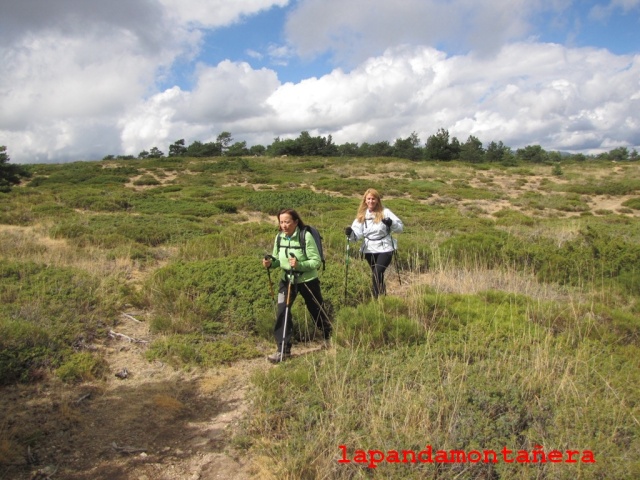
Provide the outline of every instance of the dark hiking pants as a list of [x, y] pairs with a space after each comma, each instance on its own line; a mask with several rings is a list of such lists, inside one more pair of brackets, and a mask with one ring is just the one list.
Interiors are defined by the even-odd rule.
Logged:
[[[325, 339], [329, 338], [331, 334], [331, 324], [328, 318], [321, 292], [319, 279], [318, 278], [302, 283], [291, 286], [289, 302], [288, 317], [286, 323], [286, 330], [284, 339], [285, 345], [285, 352], [289, 351], [291, 347], [291, 339], [293, 327], [293, 318], [291, 312], [291, 306], [297, 297], [298, 292], [302, 295], [308, 310], [318, 329], [322, 330]], [[286, 308], [287, 295], [289, 288], [289, 282], [285, 280], [280, 280], [279, 287], [276, 324], [274, 330], [274, 336], [279, 348], [283, 340], [283, 333]]]
[[388, 251], [390, 252], [374, 253], [365, 253], [365, 258], [371, 268], [372, 274], [372, 291], [374, 298], [378, 298], [379, 295], [386, 295], [386, 288], [384, 278], [385, 271], [389, 266], [393, 257], [394, 251]]

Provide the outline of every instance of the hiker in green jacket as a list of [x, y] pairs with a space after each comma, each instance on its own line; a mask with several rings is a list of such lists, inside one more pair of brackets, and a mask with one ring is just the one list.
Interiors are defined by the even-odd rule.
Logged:
[[332, 327], [327, 315], [321, 292], [318, 276], [318, 269], [322, 264], [321, 257], [313, 235], [309, 231], [305, 231], [304, 250], [300, 238], [300, 231], [306, 226], [297, 212], [291, 209], [283, 209], [278, 214], [279, 232], [275, 240], [272, 255], [263, 259], [264, 268], [278, 267], [282, 268], [282, 275], [279, 285], [276, 322], [274, 330], [275, 339], [278, 346], [277, 352], [267, 357], [270, 362], [275, 363], [285, 360], [291, 353], [292, 319], [291, 306], [299, 292], [304, 299], [308, 310], [317, 327], [322, 330], [325, 342], [330, 338]]

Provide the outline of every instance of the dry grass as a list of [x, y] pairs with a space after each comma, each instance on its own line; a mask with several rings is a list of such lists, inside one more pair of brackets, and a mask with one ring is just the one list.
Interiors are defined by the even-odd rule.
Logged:
[[49, 225], [38, 224], [34, 226], [20, 226], [0, 225], [0, 257], [18, 261], [29, 261], [57, 267], [69, 267], [82, 270], [97, 278], [107, 278], [112, 277], [121, 279], [135, 285], [141, 284], [152, 271], [166, 263], [177, 248], [163, 247], [165, 259], [157, 261], [153, 266], [148, 264], [143, 265], [131, 259], [125, 250], [122, 255], [110, 259], [106, 250], [96, 247], [89, 247], [79, 248], [64, 239], [53, 239], [48, 235]]

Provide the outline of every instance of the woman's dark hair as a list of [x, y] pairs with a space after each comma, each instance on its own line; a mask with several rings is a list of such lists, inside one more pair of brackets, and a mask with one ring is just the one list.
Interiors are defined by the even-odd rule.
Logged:
[[[283, 209], [279, 211], [277, 215], [279, 224], [280, 219], [281, 214], [289, 214], [295, 222], [296, 220], [297, 222], [298, 228], [302, 229], [305, 225], [305, 224], [298, 213], [295, 210], [291, 209]], [[278, 226], [280, 229], [279, 225]]]

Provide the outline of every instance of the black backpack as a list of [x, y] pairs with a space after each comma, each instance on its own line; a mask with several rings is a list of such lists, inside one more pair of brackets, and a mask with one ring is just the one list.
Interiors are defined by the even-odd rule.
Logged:
[[[322, 237], [319, 232], [316, 228], [308, 225], [300, 228], [299, 235], [299, 241], [302, 252], [306, 255], [306, 232], [309, 231], [312, 235], [316, 243], [318, 250], [320, 256], [322, 261], [322, 270], [324, 271], [326, 267], [325, 263], [325, 259], [322, 242]], [[277, 241], [277, 249], [279, 252], [280, 248], [281, 236], [278, 234]]]

